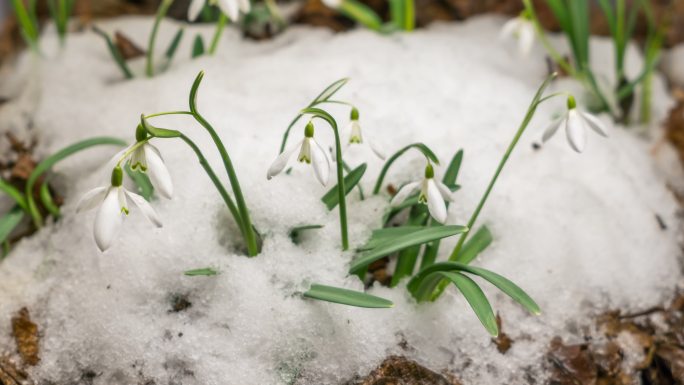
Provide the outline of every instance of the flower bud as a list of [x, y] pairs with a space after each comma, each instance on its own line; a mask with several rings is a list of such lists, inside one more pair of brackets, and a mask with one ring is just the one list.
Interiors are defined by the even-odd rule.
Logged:
[[359, 119], [359, 112], [357, 108], [353, 106], [350, 115], [350, 119], [353, 121], [355, 121]]
[[147, 133], [146, 129], [141, 125], [143, 124], [138, 124], [135, 135], [137, 143], [145, 140], [146, 139], [148, 134]]
[[118, 166], [113, 169], [111, 177], [111, 185], [114, 187], [118, 187], [122, 185], [123, 179], [123, 172], [121, 167]]
[[425, 172], [425, 177], [426, 179], [430, 179], [434, 177], [434, 171], [433, 167], [431, 163], [429, 163], [426, 165]]
[[310, 138], [312, 138], [314, 135], [314, 126], [312, 122], [310, 121], [306, 124], [305, 131], [304, 130], [305, 137]]

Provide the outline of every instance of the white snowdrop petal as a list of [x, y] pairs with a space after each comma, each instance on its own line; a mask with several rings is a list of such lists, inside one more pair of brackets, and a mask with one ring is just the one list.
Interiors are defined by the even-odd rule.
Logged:
[[127, 197], [131, 199], [135, 205], [139, 208], [144, 216], [151, 222], [158, 227], [162, 227], [162, 223], [157, 213], [145, 199], [141, 196], [127, 190], [124, 190]]
[[286, 165], [287, 165], [288, 161], [294, 153], [302, 144], [303, 140], [297, 144], [289, 149], [286, 150], [279, 155], [274, 161], [269, 168], [267, 174], [267, 179], [271, 180], [270, 179], [275, 176], [282, 172]]
[[407, 184], [400, 188], [400, 189], [391, 200], [391, 205], [397, 205], [401, 203], [419, 187], [420, 182], [412, 182]]
[[188, 9], [188, 13], [187, 17], [189, 21], [195, 21], [201, 12], [205, 4], [205, 0], [192, 0], [190, 4]]
[[81, 198], [77, 204], [76, 212], [78, 212], [90, 210], [98, 206], [102, 202], [106, 195], [108, 187], [98, 187], [89, 191]]
[[584, 122], [578, 114], [577, 116], [577, 111], [573, 109], [574, 110], [569, 111], [567, 120], [566, 121], [566, 133], [568, 141], [572, 148], [577, 152], [581, 152], [584, 150], [586, 143], [586, 130], [584, 126]]
[[248, 13], [250, 11], [251, 7], [251, 5], [250, 0], [239, 0], [239, 5], [240, 11], [244, 13]]
[[518, 35], [519, 42], [518, 43], [520, 52], [523, 56], [527, 56], [531, 52], [534, 42], [534, 33], [535, 35], [534, 27], [528, 22], [521, 22]]
[[143, 146], [136, 148], [132, 153], [130, 157], [130, 165], [133, 170], [140, 169], [143, 171], [147, 170], [147, 164], [145, 151]]
[[330, 163], [326, 154], [322, 147], [318, 144], [315, 140], [311, 139], [311, 142], [313, 142], [313, 146], [311, 146], [312, 166], [313, 166], [316, 177], [323, 186], [327, 184], [329, 176], [330, 170]]
[[581, 115], [585, 120], [588, 126], [598, 134], [604, 137], [608, 137], [607, 130], [606, 132], [605, 126], [602, 121], [595, 116], [591, 114], [583, 112], [580, 112]]
[[429, 179], [427, 182], [427, 202], [429, 211], [431, 216], [440, 223], [445, 223], [447, 218], [447, 211], [445, 203], [443, 198], [437, 186], [433, 179]]
[[117, 236], [123, 221], [123, 216], [121, 212], [121, 207], [119, 201], [119, 188], [114, 187], [110, 187], [106, 193], [106, 196], [96, 215], [94, 226], [94, 235], [97, 246], [102, 252], [109, 248]]
[[151, 182], [160, 195], [170, 200], [173, 195], [173, 183], [168, 169], [159, 155], [151, 145], [144, 145], [144, 152], [147, 163], [147, 173]]
[[505, 23], [501, 30], [500, 35], [499, 34], [500, 39], [508, 39], [512, 37], [515, 33], [519, 26], [520, 20], [517, 18], [513, 18]]
[[443, 183], [439, 181], [436, 181], [435, 183], [444, 200], [446, 201], [453, 202], [455, 199], [453, 192]]
[[233, 21], [237, 21], [239, 16], [239, 8], [237, 0], [218, 0], [218, 4], [221, 11], [229, 17]]
[[545, 142], [549, 140], [558, 130], [562, 124], [564, 120], [565, 117], [557, 119], [550, 124], [545, 130], [542, 137], [542, 141]]

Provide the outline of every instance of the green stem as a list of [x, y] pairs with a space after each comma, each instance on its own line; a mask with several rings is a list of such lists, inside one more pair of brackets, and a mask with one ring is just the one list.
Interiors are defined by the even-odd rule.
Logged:
[[201, 165], [217, 189], [237, 223], [244, 238], [245, 237], [244, 230], [241, 224], [242, 220], [238, 209], [232, 199], [209, 163], [195, 143], [185, 135], [181, 134], [180, 139], [182, 140], [194, 151], [198, 158]]
[[336, 161], [337, 175], [338, 198], [341, 234], [342, 251], [348, 250], [349, 246], [348, 235], [347, 214], [346, 203], [346, 191], [343, 165], [342, 148], [337, 124], [335, 120], [330, 114], [323, 110], [318, 108], [306, 108], [299, 113], [302, 114], [312, 114], [314, 118], [324, 119], [329, 125], [333, 131], [335, 140]]
[[216, 26], [215, 32], [213, 36], [209, 50], [209, 54], [212, 55], [215, 53], [218, 46], [219, 41], [223, 34], [224, 29], [228, 20], [227, 16], [222, 12], [221, 12], [218, 20]]
[[549, 41], [540, 23], [535, 10], [531, 3], [531, 0], [523, 0], [526, 10], [528, 11], [540, 41], [553, 61], [557, 63], [563, 70], [571, 76], [576, 77], [576, 72], [572, 65], [566, 60], [561, 55], [553, 46]]
[[404, 29], [407, 31], [413, 31], [415, 28], [415, 7], [414, 0], [405, 0], [404, 18]]
[[[470, 229], [472, 229], [494, 186], [499, 176], [511, 154], [535, 113], [537, 106], [543, 101], [549, 98], [542, 99], [543, 92], [551, 81], [555, 76], [555, 74], [551, 74], [540, 87], [532, 101], [522, 122], [502, 158], [485, 192], [481, 198], [475, 210], [469, 220], [466, 226]], [[462, 247], [469, 233], [464, 231], [460, 237], [457, 244], [449, 258], [450, 261], [455, 261], [458, 257]]]
[[157, 12], [154, 23], [152, 31], [149, 38], [147, 54], [146, 61], [146, 75], [150, 77], [154, 76], [154, 64], [153, 62], [154, 48], [159, 27], [161, 22], [167, 13], [169, 8], [173, 1], [174, 0], [162, 0]]
[[227, 151], [220, 138], [212, 126], [194, 109], [193, 117], [208, 131], [220, 154], [230, 182], [235, 198], [239, 213], [239, 221], [242, 225], [249, 256], [256, 256], [259, 251], [256, 236], [237, 176], [231, 160]]

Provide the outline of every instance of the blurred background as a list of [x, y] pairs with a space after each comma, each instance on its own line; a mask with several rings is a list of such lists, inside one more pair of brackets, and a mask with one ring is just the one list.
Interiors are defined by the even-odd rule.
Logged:
[[[416, 0], [416, 24], [418, 28], [424, 27], [434, 22], [463, 20], [475, 15], [489, 12], [515, 16], [524, 8], [521, 0]], [[277, 2], [287, 25], [300, 24], [319, 26], [338, 31], [346, 30], [354, 27], [354, 23], [336, 11], [327, 7], [319, 0], [288, 0]], [[74, 11], [77, 22], [72, 28], [84, 28], [94, 19], [113, 17], [124, 15], [149, 15], [154, 13], [161, 0], [76, 0]], [[658, 22], [667, 24], [666, 49], [684, 41], [684, 0], [651, 0]], [[23, 46], [18, 26], [11, 11], [10, 0], [0, 0], [0, 18], [2, 25], [0, 32], [0, 58], [5, 58]], [[281, 28], [273, 28], [271, 24], [257, 13], [259, 9], [264, 7], [261, 0], [252, 0], [256, 12], [243, 20], [243, 27], [246, 37], [256, 39], [270, 38], [283, 30]], [[539, 11], [539, 16], [545, 27], [552, 31], [558, 28], [544, 0], [534, 0], [534, 5]], [[608, 26], [599, 9], [598, 2], [594, 0], [593, 4], [597, 12], [592, 12], [592, 31], [597, 34], [608, 34]], [[169, 12], [169, 17], [185, 20], [190, 0], [175, 0]], [[389, 19], [389, 8], [387, 0], [361, 0], [385, 19]], [[37, 0], [37, 16], [44, 23], [49, 17], [47, 0]], [[646, 29], [643, 19], [637, 28], [637, 39], [644, 36]], [[205, 12], [201, 21], [211, 21], [212, 16]]]

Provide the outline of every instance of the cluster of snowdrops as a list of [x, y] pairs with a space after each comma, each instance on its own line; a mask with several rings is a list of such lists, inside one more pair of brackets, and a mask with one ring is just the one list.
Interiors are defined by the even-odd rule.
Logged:
[[[456, 201], [455, 194], [459, 187], [456, 182], [464, 152], [458, 151], [443, 171], [442, 163], [430, 148], [422, 143], [410, 143], [388, 157], [364, 137], [358, 109], [351, 103], [334, 99], [338, 91], [347, 83], [347, 79], [338, 80], [326, 88], [307, 106], [298, 113], [285, 131], [279, 154], [265, 173], [268, 180], [283, 173], [295, 160], [312, 168], [314, 177], [324, 186], [329, 185], [331, 170], [336, 174], [336, 183], [322, 199], [328, 209], [339, 211], [341, 251], [349, 249], [346, 195], [356, 187], [365, 174], [366, 163], [351, 170], [343, 160], [347, 146], [369, 145], [375, 155], [385, 162], [372, 193], [380, 194], [388, 170], [397, 159], [412, 150], [425, 158], [424, 177], [420, 180], [405, 184], [389, 200], [382, 227], [373, 231], [370, 239], [356, 250], [356, 256], [351, 262], [349, 272], [365, 281], [369, 265], [378, 260], [389, 256], [398, 259], [390, 286], [395, 286], [403, 279], [409, 279], [407, 287], [418, 302], [436, 300], [450, 283], [462, 293], [486, 329], [494, 336], [498, 333], [495, 315], [483, 291], [470, 276], [476, 275], [493, 284], [531, 312], [537, 314], [541, 311], [532, 298], [510, 280], [495, 273], [469, 264], [492, 241], [492, 235], [485, 225], [473, 231], [478, 216], [509, 157], [528, 125], [540, 103], [557, 96], [567, 97], [566, 112], [548, 127], [543, 136], [547, 141], [563, 126], [571, 148], [580, 153], [584, 147], [590, 130], [606, 137], [606, 131], [600, 120], [578, 108], [574, 97], [566, 93], [543, 94], [554, 75], [550, 75], [537, 91], [522, 122], [467, 224], [451, 225], [447, 223], [449, 204]], [[158, 226], [163, 224], [146, 198], [125, 188], [123, 182], [126, 169], [145, 174], [160, 197], [171, 198], [173, 194], [172, 178], [152, 140], [177, 139], [184, 141], [196, 154], [201, 165], [224, 201], [239, 229], [247, 256], [258, 256], [262, 238], [252, 221], [231, 159], [219, 136], [197, 108], [197, 92], [204, 76], [202, 71], [191, 86], [189, 110], [142, 115], [135, 132], [136, 142], [114, 156], [110, 185], [98, 187], [86, 193], [78, 204], [78, 211], [97, 208], [94, 224], [94, 238], [99, 249], [104, 251], [115, 242], [132, 202], [150, 222]], [[206, 159], [201, 149], [182, 132], [154, 126], [150, 121], [155, 117], [166, 115], [190, 115], [209, 133], [221, 157], [229, 183], [225, 184]], [[379, 308], [394, 306], [388, 300], [362, 292], [314, 283], [303, 297], [353, 306]], [[336, 119], [324, 109], [332, 104], [349, 106], [350, 118], [345, 130], [339, 128]], [[459, 235], [458, 242], [447, 258], [440, 260], [440, 239]], [[331, 129], [333, 133], [332, 156], [316, 138], [316, 130]], [[287, 146], [287, 141], [298, 122], [305, 118], [303, 136], [293, 145]], [[213, 275], [217, 272], [210, 268], [191, 271], [191, 275]], [[397, 226], [397, 214], [408, 212], [406, 221]], [[321, 226], [304, 226], [291, 231], [314, 231]]]

